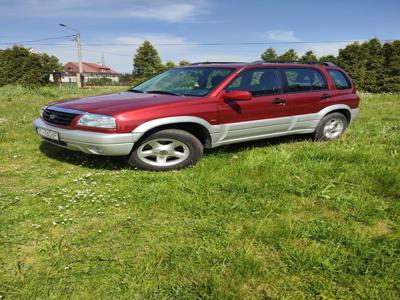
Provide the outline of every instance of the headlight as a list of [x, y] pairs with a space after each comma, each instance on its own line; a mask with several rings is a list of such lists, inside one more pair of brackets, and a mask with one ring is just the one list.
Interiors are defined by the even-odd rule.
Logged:
[[104, 128], [116, 128], [116, 123], [115, 118], [114, 118], [110, 116], [95, 114], [86, 114], [82, 116], [81, 116], [76, 125], [93, 127]]
[[39, 111], [40, 117], [43, 117], [43, 113], [44, 111], [47, 107], [48, 106], [44, 106], [40, 108]]

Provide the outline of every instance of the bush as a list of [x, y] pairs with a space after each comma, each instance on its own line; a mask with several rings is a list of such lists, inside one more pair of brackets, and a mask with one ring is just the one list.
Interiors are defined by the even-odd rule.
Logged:
[[34, 86], [35, 85], [45, 85], [49, 83], [49, 75], [61, 71], [62, 67], [57, 58], [46, 54], [41, 54], [33, 53], [28, 49], [23, 47], [15, 46], [14, 47], [0, 51], [0, 86], [11, 84], [17, 84]]

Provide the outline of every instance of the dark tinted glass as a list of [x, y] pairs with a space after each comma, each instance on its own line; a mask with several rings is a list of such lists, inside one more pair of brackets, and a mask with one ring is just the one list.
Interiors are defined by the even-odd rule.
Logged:
[[277, 94], [281, 93], [282, 85], [279, 71], [276, 69], [251, 69], [243, 71], [233, 82], [231, 82], [226, 89], [230, 91], [235, 90], [243, 90], [251, 92], [254, 96], [265, 95], [270, 95]]
[[351, 88], [351, 83], [350, 81], [344, 73], [338, 70], [328, 70], [329, 75], [331, 76], [335, 83], [337, 89], [347, 89]]
[[288, 86], [287, 88], [287, 92], [303, 92], [319, 90], [324, 90], [328, 88], [326, 82], [323, 77], [319, 71], [313, 69], [303, 68], [296, 68], [292, 69], [285, 69], [283, 70], [286, 77]]

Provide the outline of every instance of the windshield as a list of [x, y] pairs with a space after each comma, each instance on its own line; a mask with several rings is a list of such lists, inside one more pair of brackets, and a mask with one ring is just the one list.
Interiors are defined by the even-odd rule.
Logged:
[[172, 69], [154, 77], [132, 88], [130, 91], [135, 92], [156, 93], [191, 96], [205, 96], [225, 79], [229, 75], [235, 70], [233, 68], [229, 68], [193, 67], [194, 68], [186, 67], [184, 68]]

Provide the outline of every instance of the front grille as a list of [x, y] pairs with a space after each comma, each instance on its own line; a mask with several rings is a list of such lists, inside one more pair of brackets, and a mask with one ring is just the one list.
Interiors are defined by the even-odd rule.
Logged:
[[63, 125], [65, 126], [70, 125], [75, 116], [79, 115], [78, 114], [66, 112], [62, 112], [49, 109], [45, 109], [43, 113], [43, 118], [46, 122], [59, 125]]

